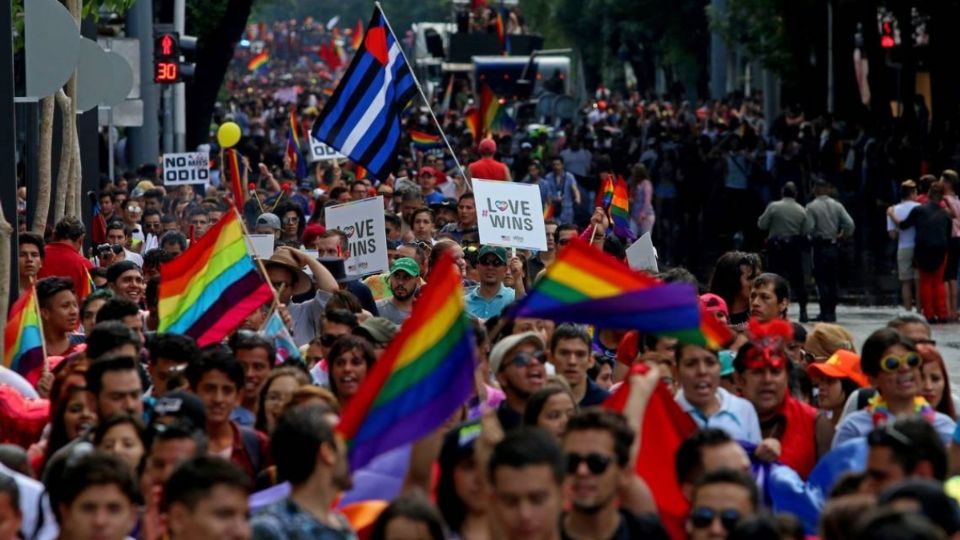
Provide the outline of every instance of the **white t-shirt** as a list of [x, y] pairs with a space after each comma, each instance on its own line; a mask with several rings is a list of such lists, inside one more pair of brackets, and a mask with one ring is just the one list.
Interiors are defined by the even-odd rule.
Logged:
[[[916, 232], [915, 227], [911, 227], [899, 231], [898, 240], [898, 249], [912, 248], [915, 247], [915, 240]], [[893, 206], [894, 214], [899, 221], [905, 220], [913, 208], [921, 205], [915, 201], [905, 201]], [[887, 231], [898, 230], [897, 226], [889, 216], [887, 218]]]

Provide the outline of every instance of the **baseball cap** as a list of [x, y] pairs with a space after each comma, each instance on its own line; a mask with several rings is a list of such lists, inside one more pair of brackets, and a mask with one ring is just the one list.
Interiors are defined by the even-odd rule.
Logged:
[[532, 331], [528, 331], [520, 334], [511, 335], [504, 338], [495, 344], [490, 354], [490, 365], [491, 371], [495, 374], [499, 372], [502, 363], [506, 355], [515, 348], [524, 343], [532, 343], [541, 350], [545, 349], [545, 343], [540, 333]]
[[447, 197], [438, 202], [430, 204], [430, 208], [434, 210], [445, 209], [457, 210], [457, 202], [455, 199]]
[[383, 345], [389, 342], [395, 335], [400, 327], [397, 324], [383, 317], [370, 317], [354, 329], [354, 333], [368, 338], [374, 343]]
[[159, 397], [154, 404], [154, 412], [155, 418], [172, 417], [181, 422], [188, 423], [190, 428], [204, 430], [206, 429], [206, 412], [204, 404], [197, 396], [192, 393], [178, 390], [169, 392]]
[[496, 246], [486, 245], [480, 248], [478, 255], [478, 260], [483, 258], [486, 254], [493, 254], [497, 257], [503, 262], [506, 263], [507, 260], [506, 251], [504, 248]]
[[272, 213], [264, 213], [257, 217], [256, 225], [258, 226], [263, 225], [268, 226], [276, 230], [281, 230], [281, 224], [280, 220], [278, 216]]
[[699, 296], [700, 304], [703, 309], [712, 314], [719, 312], [724, 313], [729, 320], [729, 310], [727, 304], [723, 298], [718, 295], [711, 293], [707, 293]]
[[811, 377], [840, 378], [847, 378], [851, 380], [861, 387], [865, 387], [870, 386], [868, 379], [861, 370], [860, 361], [860, 356], [853, 352], [839, 348], [826, 362], [810, 364], [807, 368], [808, 373]]
[[390, 275], [392, 275], [398, 271], [403, 271], [414, 277], [419, 277], [420, 273], [420, 268], [418, 263], [410, 257], [402, 257], [395, 260], [390, 270]]
[[491, 139], [483, 139], [479, 144], [478, 149], [481, 154], [492, 154], [496, 152], [496, 143]]
[[722, 377], [732, 375], [734, 372], [734, 361], [733, 352], [729, 350], [722, 350], [717, 353], [721, 368], [720, 375]]

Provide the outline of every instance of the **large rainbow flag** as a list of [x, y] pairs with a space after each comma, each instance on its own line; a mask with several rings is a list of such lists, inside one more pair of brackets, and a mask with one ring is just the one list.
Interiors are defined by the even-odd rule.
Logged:
[[232, 332], [255, 310], [274, 297], [271, 288], [258, 271], [249, 253], [237, 212], [232, 208], [202, 238], [191, 245], [183, 255], [161, 265], [158, 308], [159, 318], [158, 332], [171, 332], [185, 334], [194, 338], [201, 347], [218, 342]]
[[676, 337], [684, 342], [718, 349], [733, 337], [729, 330], [724, 333], [712, 325], [705, 328], [702, 324], [703, 319], [695, 286], [684, 283], [664, 283], [653, 277], [633, 270], [618, 260], [578, 239], [574, 239], [560, 251], [556, 259], [546, 270], [544, 275], [511, 312], [510, 317], [544, 318], [556, 321], [595, 325], [600, 328], [634, 329], [643, 332]]
[[25, 376], [43, 367], [45, 356], [43, 346], [43, 336], [35, 288], [31, 285], [12, 306], [9, 318], [4, 331], [4, 350], [3, 365], [8, 368], [20, 374]]
[[473, 388], [474, 356], [474, 339], [465, 306], [460, 276], [451, 257], [445, 254], [431, 273], [431, 278], [407, 319], [380, 359], [373, 367], [357, 393], [345, 407], [337, 428], [347, 442], [351, 469], [358, 470], [380, 454], [422, 438], [443, 424], [469, 397]]

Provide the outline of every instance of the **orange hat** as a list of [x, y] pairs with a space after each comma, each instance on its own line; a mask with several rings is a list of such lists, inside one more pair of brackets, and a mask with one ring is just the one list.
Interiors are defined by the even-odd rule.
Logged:
[[810, 364], [807, 368], [808, 374], [812, 377], [817, 376], [831, 378], [848, 378], [861, 387], [866, 387], [870, 386], [868, 379], [862, 371], [860, 364], [860, 356], [853, 352], [839, 348], [826, 362]]

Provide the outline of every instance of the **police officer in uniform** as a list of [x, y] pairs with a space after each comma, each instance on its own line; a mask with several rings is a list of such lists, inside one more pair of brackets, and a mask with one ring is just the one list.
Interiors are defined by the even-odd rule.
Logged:
[[813, 274], [819, 294], [820, 315], [816, 320], [822, 322], [836, 322], [836, 306], [838, 299], [838, 275], [840, 256], [839, 240], [852, 236], [854, 229], [854, 222], [841, 203], [829, 196], [830, 184], [822, 179], [817, 179], [814, 188], [815, 199], [807, 204], [804, 231], [811, 239], [813, 250]]
[[806, 212], [803, 206], [796, 202], [797, 188], [793, 182], [787, 182], [781, 190], [782, 198], [769, 204], [758, 220], [758, 228], [768, 234], [766, 245], [766, 265], [767, 271], [786, 277], [790, 284], [790, 289], [796, 293], [796, 299], [800, 306], [800, 322], [808, 323], [807, 306], [808, 299], [803, 266], [802, 251], [806, 244], [804, 233], [804, 225], [806, 218]]

